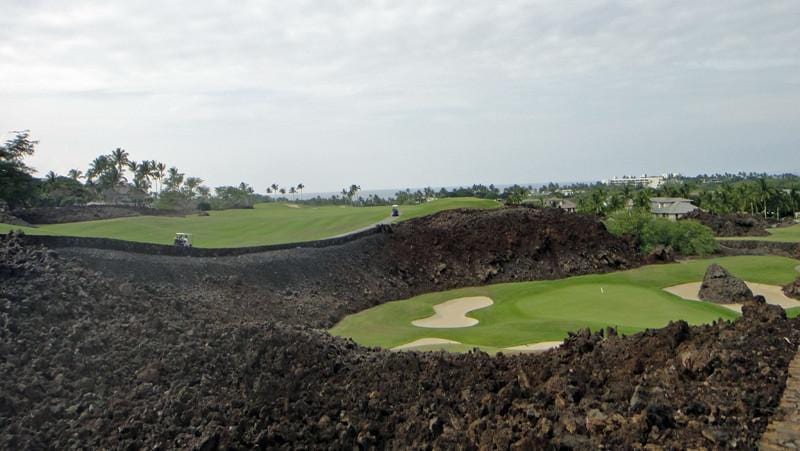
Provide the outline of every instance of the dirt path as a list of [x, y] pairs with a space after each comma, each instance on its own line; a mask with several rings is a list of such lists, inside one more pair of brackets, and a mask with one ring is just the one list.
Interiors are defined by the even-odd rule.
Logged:
[[[787, 297], [783, 292], [780, 286], [755, 283], [751, 282], [745, 282], [755, 295], [760, 295], [764, 296], [768, 303], [781, 306], [785, 309], [800, 306], [800, 301]], [[687, 300], [698, 301], [702, 301], [698, 295], [701, 286], [701, 282], [695, 282], [664, 288], [665, 291]], [[729, 304], [717, 304], [723, 307], [741, 313], [742, 304], [734, 303]]]
[[779, 407], [761, 438], [758, 448], [762, 450], [773, 450], [796, 449], [800, 448], [800, 352], [798, 352], [788, 367], [789, 374]]
[[433, 316], [417, 320], [412, 321], [411, 324], [417, 327], [432, 328], [457, 328], [470, 327], [476, 325], [479, 321], [473, 318], [469, 318], [465, 315], [471, 311], [487, 307], [493, 304], [492, 299], [484, 296], [477, 296], [475, 297], [467, 297], [450, 300], [443, 303], [438, 304], [433, 307], [435, 312]]

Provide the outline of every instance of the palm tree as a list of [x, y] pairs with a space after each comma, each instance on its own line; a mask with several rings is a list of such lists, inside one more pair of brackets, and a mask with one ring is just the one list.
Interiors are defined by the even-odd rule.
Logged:
[[290, 186], [289, 192], [292, 196], [292, 200], [294, 200], [294, 196], [296, 193], [297, 192], [295, 187], [293, 185], [291, 188]]
[[304, 199], [303, 198], [303, 190], [305, 187], [306, 186], [302, 183], [299, 183], [297, 186], [297, 190], [299, 191], [300, 195], [300, 200]]
[[167, 173], [167, 178], [166, 183], [168, 191], [177, 191], [182, 184], [184, 179], [184, 174], [179, 172], [177, 168], [173, 166], [174, 167], [170, 167]]
[[104, 155], [102, 155], [95, 158], [90, 165], [86, 175], [87, 181], [91, 182], [92, 180], [101, 176], [111, 165], [111, 163], [108, 157]]
[[347, 197], [349, 198], [351, 202], [353, 202], [353, 198], [361, 189], [360, 185], [352, 184], [346, 193]]
[[153, 167], [154, 176], [158, 181], [158, 193], [161, 193], [162, 186], [162, 182], [166, 174], [167, 166], [162, 162], [158, 162], [152, 161]]
[[83, 172], [78, 169], [70, 169], [68, 172], [68, 177], [69, 177], [74, 180], [77, 181], [81, 178], [83, 178]]
[[130, 163], [129, 156], [128, 152], [121, 148], [117, 148], [112, 151], [109, 157], [112, 164], [115, 165], [120, 174], [123, 175], [124, 173], [124, 168]]
[[188, 177], [185, 181], [184, 186], [188, 195], [194, 198], [195, 191], [203, 182], [203, 180], [197, 177]]
[[58, 176], [55, 172], [51, 171], [50, 171], [46, 174], [45, 178], [47, 183], [51, 184], [55, 182]]
[[282, 196], [285, 196], [286, 192], [286, 189], [284, 188], [280, 188], [279, 191]]
[[273, 193], [278, 193], [279, 191], [279, 185], [275, 183], [274, 183], [270, 186], [271, 188]]

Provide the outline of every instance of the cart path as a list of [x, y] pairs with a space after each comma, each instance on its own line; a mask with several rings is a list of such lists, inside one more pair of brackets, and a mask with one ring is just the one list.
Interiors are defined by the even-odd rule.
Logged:
[[762, 450], [773, 450], [796, 449], [800, 448], [800, 352], [797, 352], [790, 364], [788, 370], [788, 376], [785, 389], [777, 409], [760, 440], [758, 447]]

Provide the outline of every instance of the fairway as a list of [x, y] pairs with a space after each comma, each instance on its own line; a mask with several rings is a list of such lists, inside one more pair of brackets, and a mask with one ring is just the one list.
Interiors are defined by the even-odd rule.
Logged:
[[718, 239], [731, 240], [751, 240], [762, 241], [785, 242], [800, 242], [800, 224], [796, 224], [788, 227], [774, 228], [767, 229], [769, 236], [753, 237], [724, 237]]
[[[390, 214], [390, 206], [371, 207], [331, 206], [313, 207], [298, 204], [274, 203], [256, 204], [255, 209], [241, 209], [210, 212], [209, 216], [190, 215], [185, 217], [144, 216], [41, 226], [30, 228], [0, 224], [0, 233], [18, 229], [30, 234], [112, 238], [132, 241], [163, 244], [171, 244], [176, 232], [192, 233], [195, 247], [213, 248], [250, 246], [315, 240], [334, 236], [363, 228], [387, 218]], [[472, 198], [445, 198], [417, 205], [401, 206], [400, 221], [427, 215], [443, 210], [458, 208], [495, 208], [501, 206], [497, 201]]]
[[[348, 316], [329, 331], [335, 335], [352, 338], [362, 345], [391, 348], [423, 338], [439, 338], [455, 341], [460, 344], [430, 345], [420, 349], [445, 349], [451, 351], [465, 351], [477, 346], [490, 352], [503, 348], [539, 342], [563, 340], [568, 332], [584, 328], [598, 330], [607, 326], [618, 327], [619, 332], [627, 334], [665, 326], [669, 321], [682, 319], [692, 324], [709, 323], [719, 318], [734, 319], [738, 314], [723, 307], [708, 303], [684, 300], [664, 291], [666, 287], [701, 280], [709, 264], [717, 262], [739, 277], [755, 282], [781, 286], [797, 277], [798, 260], [771, 256], [741, 256], [691, 261], [664, 265], [653, 265], [632, 270], [600, 275], [581, 276], [558, 280], [500, 284], [425, 294], [406, 300], [391, 302]], [[454, 329], [435, 329], [415, 327], [410, 322], [433, 315], [433, 306], [452, 299], [485, 295], [494, 301], [493, 305], [467, 313], [468, 317], [479, 320], [476, 326]]]

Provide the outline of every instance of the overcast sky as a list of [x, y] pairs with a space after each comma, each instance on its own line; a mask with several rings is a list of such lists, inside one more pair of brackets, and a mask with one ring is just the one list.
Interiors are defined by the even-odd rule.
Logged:
[[121, 146], [136, 160], [157, 159], [205, 180], [210, 187], [247, 181], [260, 192], [270, 183], [307, 185], [307, 191], [337, 190], [354, 182], [366, 189], [488, 183], [594, 180], [625, 174], [754, 170], [800, 171], [800, 1], [741, 0], [665, 1], [476, 1], [454, 0], [418, 1], [67, 1], [0, 0], [0, 131], [30, 129], [40, 145], [31, 163], [42, 174], [51, 169], [63, 174], [74, 166], [84, 170], [93, 157]]

